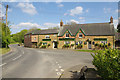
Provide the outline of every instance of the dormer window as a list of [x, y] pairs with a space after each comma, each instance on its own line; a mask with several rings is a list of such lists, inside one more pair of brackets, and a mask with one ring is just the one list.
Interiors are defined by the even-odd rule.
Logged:
[[47, 34], [46, 39], [49, 39], [51, 37], [48, 35]]
[[79, 33], [79, 38], [82, 38], [82, 33]]
[[68, 38], [69, 37], [69, 33], [66, 33], [66, 37]]

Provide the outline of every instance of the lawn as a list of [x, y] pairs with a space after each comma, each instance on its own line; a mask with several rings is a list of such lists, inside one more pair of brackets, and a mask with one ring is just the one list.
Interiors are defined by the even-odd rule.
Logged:
[[10, 48], [0, 48], [0, 54], [4, 54], [10, 51]]

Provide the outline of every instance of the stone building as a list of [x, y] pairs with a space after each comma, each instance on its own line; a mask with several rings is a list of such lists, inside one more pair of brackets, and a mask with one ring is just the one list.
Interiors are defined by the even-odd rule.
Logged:
[[72, 45], [71, 49], [72, 48], [75, 49], [77, 45], [82, 45], [82, 49], [93, 49], [95, 48], [95, 44], [110, 44], [110, 47], [113, 48], [115, 47], [115, 35], [113, 22], [113, 18], [111, 16], [110, 21], [111, 22], [103, 23], [97, 23], [81, 24], [64, 25], [63, 24], [62, 19], [60, 23], [60, 28], [58, 29], [54, 29], [38, 30], [34, 30], [26, 34], [25, 33], [24, 40], [24, 45], [27, 47], [39, 47], [41, 43], [41, 45], [48, 45], [49, 43], [49, 47], [46, 48], [64, 48], [62, 47], [66, 44]]

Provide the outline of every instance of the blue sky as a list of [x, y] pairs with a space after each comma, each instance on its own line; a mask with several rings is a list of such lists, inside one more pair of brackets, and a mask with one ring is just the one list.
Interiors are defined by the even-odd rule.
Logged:
[[[8, 11], [8, 21], [10, 21], [11, 28], [12, 34], [16, 33], [22, 30], [23, 29], [29, 29], [35, 27], [43, 29], [46, 29], [52, 27], [59, 26], [59, 21], [60, 23], [61, 19], [63, 20], [64, 24], [71, 22], [75, 22], [79, 24], [88, 23], [101, 23], [108, 22], [110, 21], [110, 17], [113, 16], [114, 20], [115, 29], [118, 22], [118, 2], [3, 2], [3, 5], [4, 5], [8, 4], [10, 7]], [[3, 13], [5, 12], [5, 8], [4, 7], [2, 8]], [[3, 16], [5, 15], [3, 14], [2, 14]]]

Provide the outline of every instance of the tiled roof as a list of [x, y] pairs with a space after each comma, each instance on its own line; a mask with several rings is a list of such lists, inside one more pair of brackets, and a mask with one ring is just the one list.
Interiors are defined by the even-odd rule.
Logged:
[[73, 36], [81, 29], [85, 34], [86, 35], [90, 36], [93, 35], [99, 36], [98, 35], [102, 36], [103, 34], [103, 36], [106, 35], [115, 35], [114, 32], [114, 25], [109, 23], [91, 23], [89, 24], [78, 24], [68, 25], [64, 25], [60, 30], [58, 34], [58, 36], [62, 36], [66, 31], [67, 29]]
[[43, 30], [34, 30], [27, 33], [26, 35], [29, 34], [57, 34], [58, 33], [58, 29], [47, 29]]

